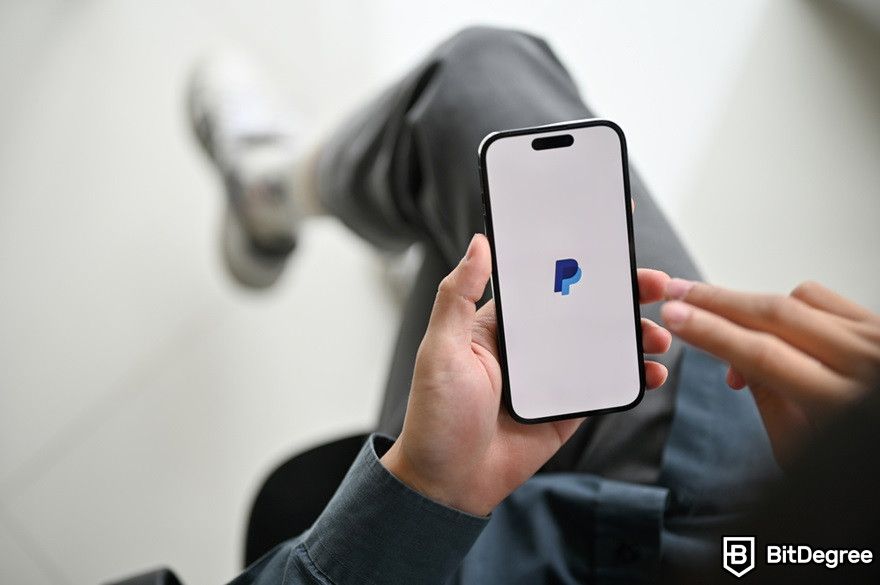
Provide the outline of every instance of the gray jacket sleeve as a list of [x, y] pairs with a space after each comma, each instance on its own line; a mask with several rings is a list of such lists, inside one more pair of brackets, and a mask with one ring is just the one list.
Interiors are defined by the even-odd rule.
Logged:
[[384, 584], [414, 583], [441, 584], [447, 582], [488, 522], [488, 518], [474, 516], [449, 508], [424, 497], [395, 478], [378, 460], [394, 441], [381, 435], [372, 435], [365, 444], [336, 493], [312, 528], [296, 538], [279, 545], [247, 569], [230, 585], [359, 584], [367, 583]]

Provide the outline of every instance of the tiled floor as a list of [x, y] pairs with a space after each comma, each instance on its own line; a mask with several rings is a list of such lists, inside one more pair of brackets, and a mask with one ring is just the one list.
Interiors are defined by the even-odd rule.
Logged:
[[[52, 0], [0, 6], [0, 264], [0, 583], [35, 584], [93, 583], [156, 565], [172, 565], [189, 584], [221, 583], [239, 570], [243, 524], [259, 478], [282, 458], [313, 443], [367, 428], [375, 417], [398, 316], [374, 253], [332, 219], [315, 220], [305, 228], [300, 249], [279, 286], [263, 295], [239, 290], [225, 276], [217, 252], [216, 234], [222, 210], [216, 182], [191, 142], [182, 108], [182, 88], [190, 62], [211, 47], [244, 44], [275, 69], [313, 128], [326, 127], [444, 36], [471, 22], [494, 22], [535, 30], [551, 38], [595, 109], [626, 127], [634, 160], [711, 275], [744, 286], [782, 289], [800, 275], [824, 277], [864, 303], [880, 297], [880, 281], [842, 260], [880, 245], [867, 222], [879, 205], [867, 188], [880, 182], [874, 162], [880, 152], [880, 138], [863, 120], [874, 110], [879, 67], [865, 66], [858, 34], [840, 43], [842, 23], [806, 8], [756, 0], [735, 4], [678, 1], [639, 9], [616, 2], [505, 3], [503, 18], [493, 2], [444, 2], [414, 10], [412, 3], [361, 0], [345, 4], [260, 1], [230, 6], [207, 2], [68, 2]], [[816, 115], [837, 98], [847, 107], [844, 123], [821, 134], [836, 150], [800, 149], [771, 177], [779, 210], [807, 193], [812, 203], [797, 214], [802, 227], [831, 226], [818, 236], [784, 223], [772, 241], [779, 264], [761, 263], [762, 241], [751, 233], [737, 250], [739, 260], [713, 236], [720, 230], [742, 238], [743, 210], [755, 209], [764, 194], [734, 170], [754, 167], [791, 146], [780, 136], [748, 142], [748, 121], [784, 119], [788, 140], [811, 143]], [[829, 222], [827, 208], [814, 202], [830, 183], [816, 168], [829, 159], [854, 182], [834, 200], [850, 211]], [[788, 61], [763, 58], [792, 45], [799, 52]], [[811, 105], [792, 98], [801, 87], [819, 97]], [[839, 151], [852, 144], [856, 159]]]

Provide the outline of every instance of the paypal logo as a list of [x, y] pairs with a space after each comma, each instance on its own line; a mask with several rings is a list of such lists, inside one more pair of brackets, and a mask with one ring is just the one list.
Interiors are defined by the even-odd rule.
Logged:
[[570, 286], [580, 281], [582, 273], [576, 260], [570, 258], [557, 260], [555, 266], [554, 292], [561, 292], [562, 295], [568, 295]]

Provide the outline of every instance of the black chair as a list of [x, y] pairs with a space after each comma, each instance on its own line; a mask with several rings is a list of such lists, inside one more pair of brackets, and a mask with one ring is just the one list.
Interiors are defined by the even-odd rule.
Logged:
[[172, 571], [166, 568], [162, 568], [125, 579], [121, 581], [115, 581], [106, 583], [105, 585], [181, 585], [180, 581]]
[[367, 438], [367, 433], [344, 438], [315, 447], [289, 459], [272, 471], [262, 485], [252, 506], [246, 534], [244, 563], [247, 567], [277, 545], [300, 534], [312, 525], [332, 497]]

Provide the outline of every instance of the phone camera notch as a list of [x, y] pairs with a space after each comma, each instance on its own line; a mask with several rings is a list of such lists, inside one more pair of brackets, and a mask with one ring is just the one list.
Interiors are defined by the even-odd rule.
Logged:
[[572, 134], [562, 134], [560, 135], [548, 136], [534, 139], [532, 142], [532, 148], [535, 150], [541, 150], [570, 147], [574, 141]]

